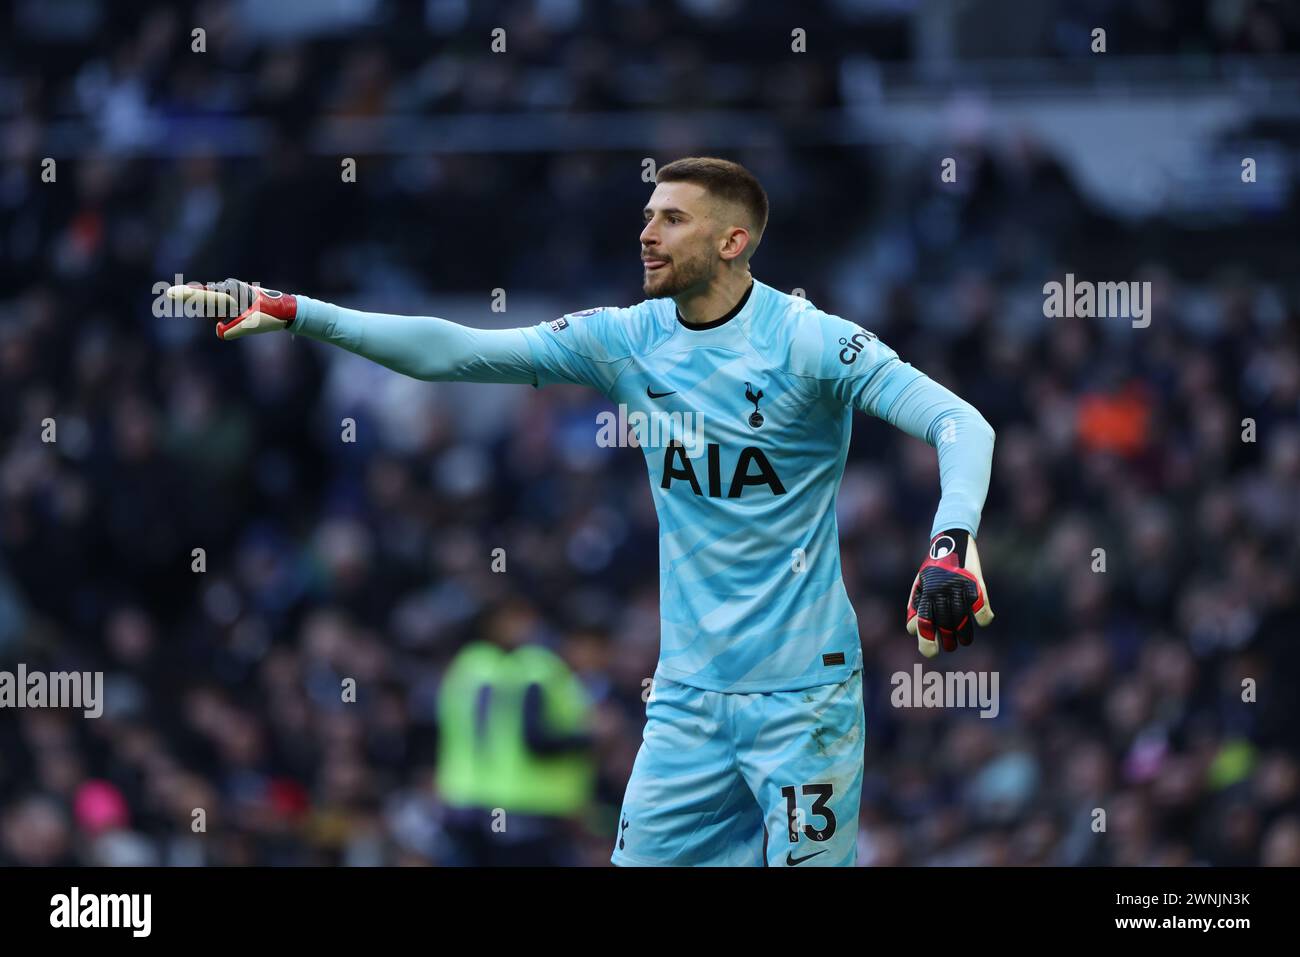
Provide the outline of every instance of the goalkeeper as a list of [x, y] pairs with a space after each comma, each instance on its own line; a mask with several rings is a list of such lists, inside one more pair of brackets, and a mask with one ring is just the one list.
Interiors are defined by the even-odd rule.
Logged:
[[611, 860], [620, 865], [698, 865], [841, 866], [855, 863], [865, 735], [858, 622], [843, 585], [835, 507], [856, 409], [937, 447], [940, 494], [927, 550], [907, 597], [904, 623], [927, 658], [972, 643], [975, 627], [993, 620], [975, 542], [991, 469], [994, 431], [972, 406], [907, 363], [870, 331], [756, 280], [748, 268], [767, 223], [767, 195], [747, 169], [725, 160], [696, 156], [660, 167], [640, 238], [645, 300], [635, 306], [588, 309], [525, 328], [479, 330], [438, 318], [369, 313], [230, 281], [204, 286], [175, 286], [167, 294], [218, 319], [217, 334], [224, 339], [284, 330], [328, 342], [418, 379], [542, 385], [583, 384], [647, 419], [702, 417], [703, 435], [640, 436], [659, 522], [661, 646], [641, 744], [624, 799]]

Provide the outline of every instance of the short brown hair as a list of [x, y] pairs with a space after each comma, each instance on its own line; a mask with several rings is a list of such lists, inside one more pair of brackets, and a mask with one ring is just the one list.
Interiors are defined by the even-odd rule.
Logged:
[[769, 208], [767, 195], [756, 177], [740, 164], [720, 158], [708, 157], [687, 157], [669, 163], [658, 170], [655, 183], [672, 182], [689, 182], [697, 184], [713, 195], [741, 206], [749, 213], [756, 228], [754, 243], [761, 237], [767, 223]]

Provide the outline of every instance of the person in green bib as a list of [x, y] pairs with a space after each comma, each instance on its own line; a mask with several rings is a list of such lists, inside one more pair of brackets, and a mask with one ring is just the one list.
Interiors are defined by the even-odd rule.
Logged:
[[560, 656], [530, 639], [532, 610], [516, 604], [503, 609], [491, 620], [490, 639], [471, 641], [451, 660], [439, 692], [439, 749], [436, 787], [447, 809], [443, 825], [448, 844], [444, 863], [477, 866], [575, 864], [573, 826], [592, 800], [596, 774], [590, 729], [591, 701], [580, 680]]

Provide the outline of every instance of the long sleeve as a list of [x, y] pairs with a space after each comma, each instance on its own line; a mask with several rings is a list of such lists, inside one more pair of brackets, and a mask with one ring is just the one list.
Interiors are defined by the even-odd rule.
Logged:
[[403, 316], [354, 310], [298, 295], [298, 314], [288, 331], [337, 345], [400, 373], [423, 380], [522, 384], [537, 385], [535, 357], [522, 328], [485, 330], [469, 327], [436, 317]]
[[949, 529], [963, 529], [974, 535], [978, 532], [980, 518], [990, 482], [992, 455], [995, 437], [994, 430], [976, 409], [946, 388], [923, 374], [918, 377], [909, 365], [898, 363], [896, 368], [906, 368], [912, 380], [880, 416], [901, 430], [934, 446], [937, 451], [940, 476], [941, 497], [930, 535]]
[[827, 400], [880, 418], [937, 448], [941, 496], [932, 527], [931, 536], [947, 529], [962, 529], [976, 535], [989, 484], [995, 435], [993, 429], [974, 407], [900, 358], [895, 351], [870, 332], [839, 317], [827, 314], [803, 302], [794, 315], [793, 346], [794, 370], [816, 380], [817, 389]]

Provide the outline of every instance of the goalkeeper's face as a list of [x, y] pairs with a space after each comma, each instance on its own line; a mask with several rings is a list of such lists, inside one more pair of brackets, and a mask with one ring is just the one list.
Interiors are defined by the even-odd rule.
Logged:
[[728, 227], [720, 217], [729, 211], [726, 204], [717, 202], [700, 185], [684, 182], [671, 182], [657, 185], [643, 213], [645, 225], [640, 237], [643, 272], [643, 291], [650, 298], [672, 297], [695, 290], [707, 288], [725, 265], [720, 253], [720, 238], [726, 234]]

